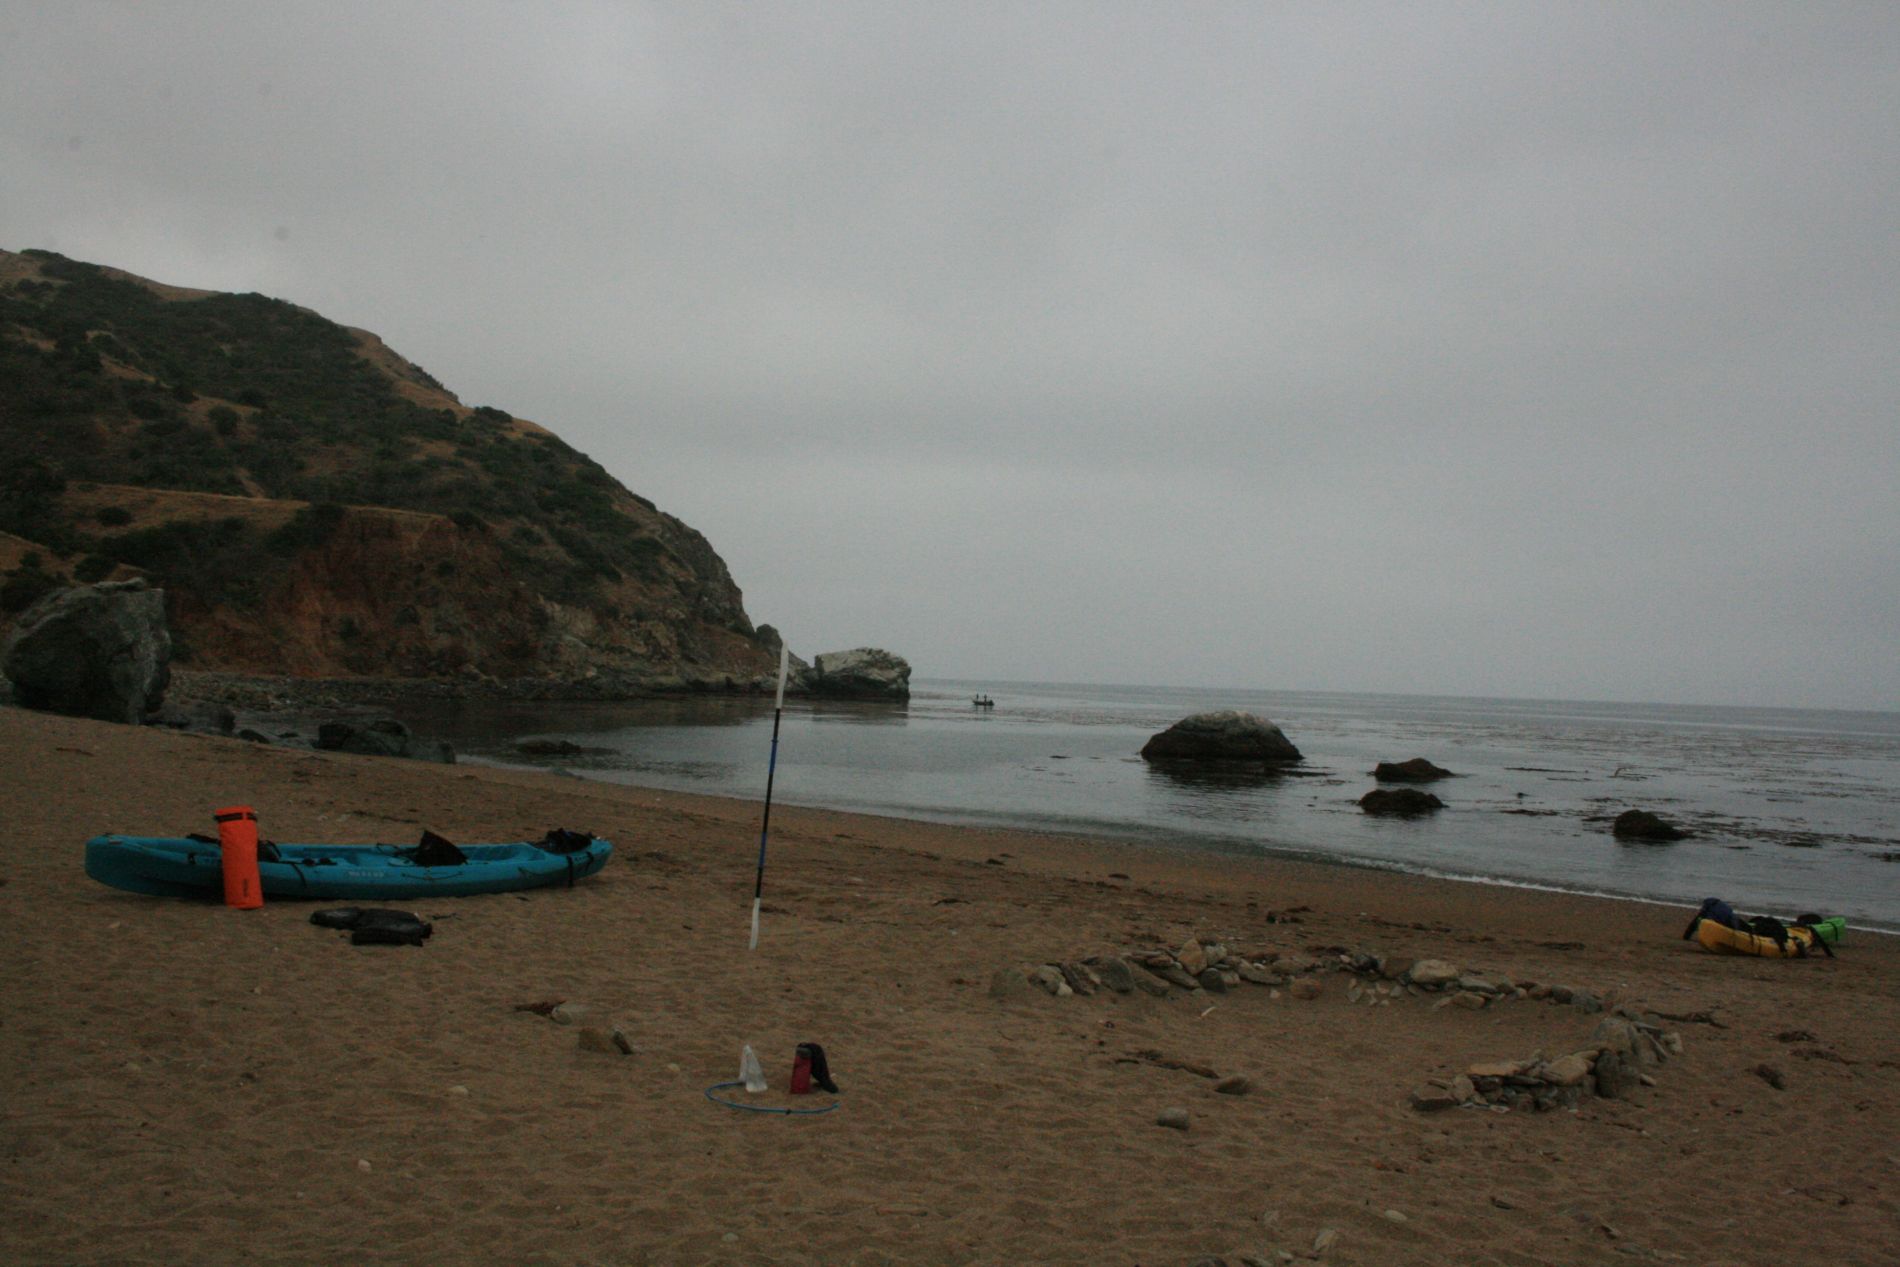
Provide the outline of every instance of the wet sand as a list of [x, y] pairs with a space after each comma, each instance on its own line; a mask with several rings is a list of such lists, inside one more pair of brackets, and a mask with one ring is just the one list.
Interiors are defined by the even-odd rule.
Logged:
[[[1900, 1259], [1900, 943], [1850, 932], [1837, 960], [1725, 960], [1679, 940], [1687, 910], [1295, 863], [1191, 858], [1156, 849], [775, 807], [762, 945], [746, 950], [759, 806], [529, 773], [329, 754], [0, 710], [0, 947], [9, 972], [0, 1018], [0, 1257], [10, 1263], [1190, 1263], [1307, 1253], [1330, 1230], [1322, 1262], [1348, 1264], [1753, 1263], [1803, 1254], [1872, 1267]], [[307, 921], [319, 903], [279, 902], [253, 912], [114, 892], [83, 875], [83, 841], [94, 834], [210, 832], [212, 808], [250, 803], [274, 839], [411, 843], [425, 827], [462, 842], [532, 838], [561, 825], [614, 839], [614, 862], [573, 889], [411, 903], [437, 930], [425, 948], [360, 947]], [[1494, 977], [1568, 985], [1670, 1019], [1684, 1047], [1632, 1101], [1589, 1099], [1574, 1111], [1414, 1110], [1409, 1093], [1475, 1063], [1583, 1048], [1599, 1017], [1527, 998], [1471, 1011], [1404, 994], [1385, 1007], [1350, 1003], [1346, 973], [1319, 971], [1316, 1001], [1249, 985], [1224, 995], [990, 996], [997, 971], [1179, 944], [1196, 935], [1263, 957], [1356, 951], [1445, 960]], [[749, 1102], [781, 1106], [795, 1043], [822, 1042], [842, 1091], [836, 1112], [796, 1119], [709, 1103], [704, 1089], [735, 1076], [743, 1042], [760, 1051], [773, 1089]], [[633, 1056], [582, 1050], [576, 1030], [516, 1007], [559, 999], [584, 1005], [635, 1045]], [[1189, 1069], [1244, 1076], [1251, 1092], [1227, 1096]], [[1190, 1114], [1186, 1132], [1155, 1124], [1177, 1106]]]

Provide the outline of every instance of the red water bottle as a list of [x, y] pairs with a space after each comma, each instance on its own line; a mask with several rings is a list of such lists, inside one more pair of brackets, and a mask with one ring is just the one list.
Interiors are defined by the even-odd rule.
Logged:
[[791, 1094], [806, 1094], [810, 1092], [812, 1073], [812, 1063], [809, 1045], [801, 1043], [796, 1048], [794, 1065], [790, 1081], [789, 1089]]

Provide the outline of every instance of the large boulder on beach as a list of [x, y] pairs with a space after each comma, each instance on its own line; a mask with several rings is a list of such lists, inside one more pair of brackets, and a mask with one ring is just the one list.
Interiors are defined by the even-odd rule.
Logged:
[[1140, 751], [1140, 757], [1152, 761], [1214, 763], [1248, 763], [1272, 766], [1300, 762], [1303, 756], [1276, 725], [1249, 713], [1232, 709], [1191, 715], [1151, 738]]
[[1365, 794], [1358, 803], [1363, 812], [1370, 814], [1409, 817], [1430, 813], [1444, 808], [1444, 803], [1434, 794], [1410, 787], [1394, 789], [1376, 789]]
[[1641, 841], [1658, 842], [1676, 841], [1685, 838], [1688, 833], [1649, 811], [1631, 809], [1618, 816], [1613, 823], [1612, 831], [1615, 838]]
[[22, 614], [0, 654], [0, 670], [11, 682], [15, 702], [23, 707], [136, 725], [160, 708], [170, 675], [171, 639], [164, 606], [164, 590], [149, 588], [143, 579], [66, 588], [44, 596]]
[[1417, 757], [1401, 762], [1378, 762], [1373, 773], [1374, 777], [1381, 782], [1419, 783], [1454, 777], [1452, 772], [1436, 765], [1425, 758]]
[[816, 656], [806, 680], [811, 693], [819, 697], [903, 701], [908, 701], [911, 666], [901, 657], [880, 649], [866, 648], [822, 653]]

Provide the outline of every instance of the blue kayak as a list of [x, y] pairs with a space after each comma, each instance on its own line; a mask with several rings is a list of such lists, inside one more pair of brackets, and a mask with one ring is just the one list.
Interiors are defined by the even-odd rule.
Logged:
[[[447, 865], [420, 865], [414, 846], [260, 844], [258, 867], [263, 894], [270, 899], [351, 899], [374, 900], [497, 893], [573, 882], [602, 870], [613, 850], [610, 842], [580, 833], [552, 832], [543, 841], [460, 846], [463, 861]], [[211, 897], [223, 894], [221, 851], [216, 842], [184, 838], [103, 835], [87, 841], [85, 867], [89, 877], [121, 890], [158, 896]]]

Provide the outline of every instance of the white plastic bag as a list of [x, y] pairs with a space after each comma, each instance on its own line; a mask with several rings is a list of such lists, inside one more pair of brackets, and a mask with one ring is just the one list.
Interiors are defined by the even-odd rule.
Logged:
[[758, 1093], [767, 1090], [766, 1079], [759, 1061], [752, 1047], [748, 1044], [743, 1047], [740, 1076], [748, 1093]]

